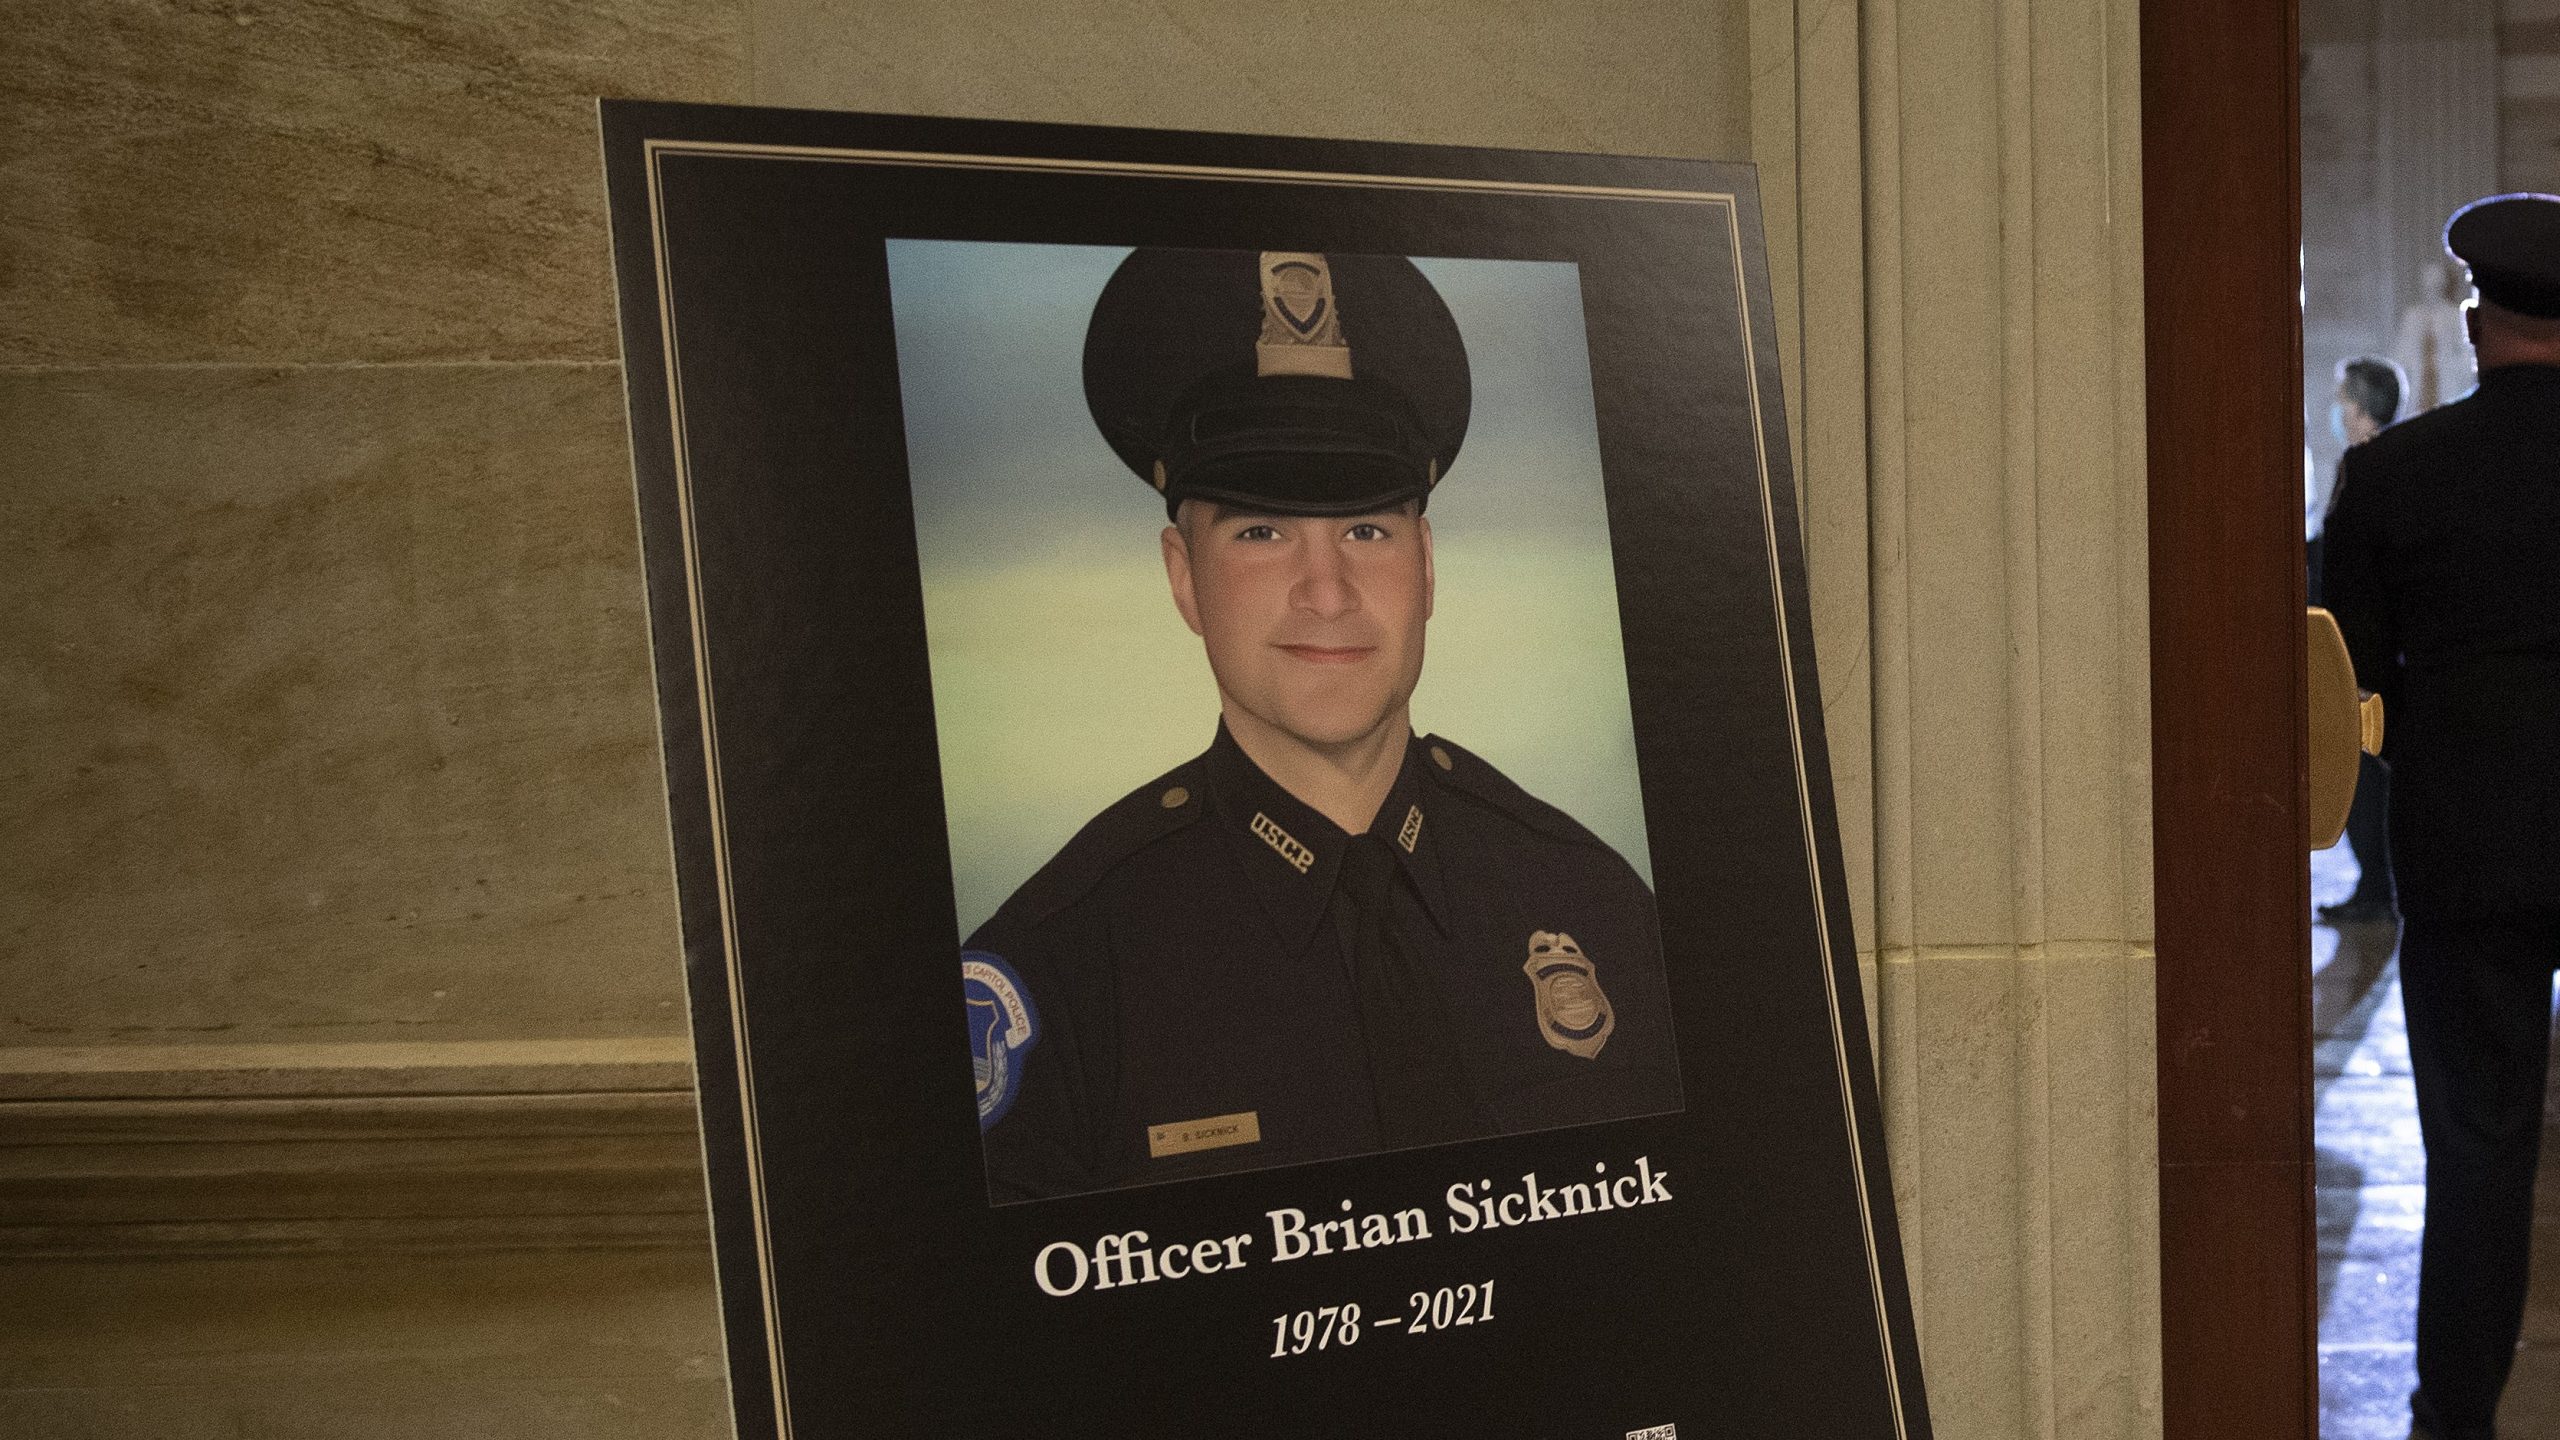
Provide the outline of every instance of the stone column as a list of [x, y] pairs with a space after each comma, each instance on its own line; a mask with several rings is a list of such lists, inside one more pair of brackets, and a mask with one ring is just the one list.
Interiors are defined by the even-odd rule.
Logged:
[[1811, 578], [1835, 775], [1877, 1030], [1890, 1142], [1938, 1431], [1967, 1438], [2148, 1436], [2159, 1432], [2136, 7], [2101, 0], [1756, 0], [1753, 10], [1753, 135], [1768, 194], [1782, 321], [1790, 310]]

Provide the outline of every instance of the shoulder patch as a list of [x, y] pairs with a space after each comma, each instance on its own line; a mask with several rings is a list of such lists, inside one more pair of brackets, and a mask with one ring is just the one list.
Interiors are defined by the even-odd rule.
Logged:
[[1443, 737], [1432, 735], [1421, 739], [1433, 764], [1431, 772], [1447, 785], [1522, 824], [1567, 842], [1610, 850], [1606, 842], [1562, 810], [1535, 797], [1489, 763]]
[[1205, 813], [1206, 782], [1196, 758], [1130, 792], [1087, 822], [1053, 857], [1018, 888], [999, 910], [999, 916], [1017, 924], [1034, 924], [1085, 897], [1123, 860], [1150, 844], [1195, 822]]
[[1004, 1117], [1020, 1090], [1023, 1059], [1040, 1037], [1040, 1022], [1028, 990], [1001, 956], [985, 951], [964, 950], [961, 957], [964, 999], [976, 1089], [976, 1103], [982, 1133]]

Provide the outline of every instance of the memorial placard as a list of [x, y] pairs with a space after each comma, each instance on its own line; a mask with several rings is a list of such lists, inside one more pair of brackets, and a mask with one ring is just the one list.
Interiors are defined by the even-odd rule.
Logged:
[[1012, 1435], [1918, 1437], [1929, 1433], [1882, 1145], [1826, 769], [1758, 213], [1747, 166], [608, 101], [603, 122], [644, 552], [733, 1393], [741, 1436]]

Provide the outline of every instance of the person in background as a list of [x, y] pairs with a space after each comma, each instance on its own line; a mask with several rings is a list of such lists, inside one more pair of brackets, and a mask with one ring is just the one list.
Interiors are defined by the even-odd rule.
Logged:
[[2466, 318], [2481, 377], [2473, 393], [2397, 425], [2346, 453], [2327, 525], [2324, 588], [2363, 684], [2393, 694], [2389, 726], [2393, 773], [2390, 840], [2403, 929], [2398, 957], [2426, 1167], [2412, 1434], [2432, 1440], [2494, 1440], [2496, 1407], [2516, 1357], [2532, 1246], [2534, 1187], [2544, 1115], [2554, 970], [2560, 966], [2560, 611], [2552, 591], [2560, 566], [2560, 196], [2509, 194], [2466, 205], [2447, 225], [2447, 249], [2468, 264], [2478, 299]]
[[[2378, 923], [2393, 918], [2394, 908], [2387, 831], [2389, 769], [2376, 755], [2360, 755], [2360, 771], [2346, 836], [2359, 868], [2358, 886], [2345, 901], [2320, 907], [2319, 918], [2332, 924]], [[2406, 389], [2400, 367], [2387, 358], [2368, 355], [2349, 358], [2338, 365], [2331, 415], [2332, 428], [2349, 449], [2369, 442], [2396, 418]], [[2322, 536], [2310, 541], [2310, 603], [2321, 604]]]

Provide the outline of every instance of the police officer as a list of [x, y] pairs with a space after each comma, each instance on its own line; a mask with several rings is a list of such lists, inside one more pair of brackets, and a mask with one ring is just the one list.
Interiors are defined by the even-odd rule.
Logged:
[[2399, 957], [2428, 1183], [2418, 1308], [2415, 1434], [2441, 1440], [2488, 1438], [2519, 1335], [2531, 1246], [2533, 1187], [2542, 1125], [2554, 968], [2560, 965], [2560, 610], [2552, 588], [2560, 570], [2560, 197], [2512, 194], [2461, 209], [2446, 229], [2447, 248], [2469, 266], [2478, 298], [2467, 318], [2481, 379], [2471, 395], [2394, 427], [2346, 454], [2328, 524], [2325, 589], [2365, 686], [2393, 689], [2391, 848], [2404, 924]]
[[1452, 316], [1420, 270], [1400, 257], [1158, 250], [1134, 252], [1107, 284], [1087, 330], [1086, 398], [1103, 436], [1167, 508], [1160, 546], [1175, 608], [1204, 645], [1218, 691], [1219, 721], [1208, 749], [1097, 815], [966, 942], [962, 959], [990, 1184], [999, 1202], [1321, 1159], [1672, 1110], [1680, 1105], [1653, 895], [1629, 864], [1596, 836], [1451, 740], [1412, 734], [1408, 715], [1433, 602], [1432, 536], [1423, 508], [1458, 456], [1472, 400], [1465, 352]]

